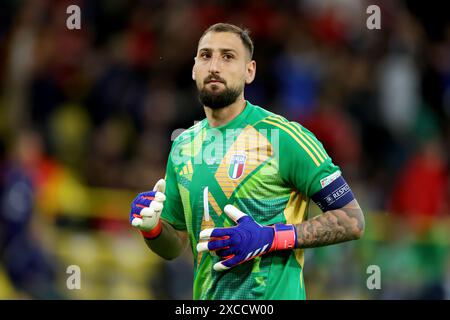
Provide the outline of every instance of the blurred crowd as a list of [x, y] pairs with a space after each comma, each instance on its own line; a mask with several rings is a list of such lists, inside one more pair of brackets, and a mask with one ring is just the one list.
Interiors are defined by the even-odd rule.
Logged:
[[[450, 298], [450, 240], [442, 225], [449, 227], [450, 207], [449, 159], [450, 141], [450, 22], [444, 8], [426, 7], [418, 1], [308, 0], [289, 1], [257, 0], [242, 1], [122, 0], [111, 1], [49, 0], [27, 1], [3, 0], [0, 7], [0, 261], [11, 284], [31, 297], [45, 298], [62, 297], [53, 286], [59, 257], [53, 249], [60, 230], [87, 232], [107, 231], [115, 239], [130, 232], [127, 224], [128, 206], [135, 193], [149, 189], [164, 173], [173, 133], [205, 117], [190, 75], [199, 37], [208, 26], [217, 22], [230, 22], [250, 29], [255, 46], [256, 79], [245, 91], [246, 99], [303, 125], [315, 133], [335, 162], [340, 166], [372, 224], [368, 226], [368, 240], [353, 244], [313, 250], [307, 256], [305, 276], [314, 298], [360, 297], [365, 298]], [[189, 269], [188, 258], [160, 265], [163, 278], [142, 280], [156, 298], [177, 298], [189, 296], [190, 282], [180, 275], [177, 268]], [[349, 274], [365, 276], [366, 262], [375, 256], [386, 266], [387, 285], [378, 295], [342, 290], [365, 282], [329, 270], [330, 265], [338, 265]], [[66, 8], [74, 3], [81, 8], [81, 30], [68, 30]], [[368, 30], [366, 9], [372, 3], [381, 8], [381, 30]], [[402, 263], [417, 267], [411, 277], [399, 278]], [[394, 227], [384, 221], [376, 223], [379, 216], [397, 221]], [[389, 259], [392, 254], [399, 258], [397, 264]], [[354, 270], [359, 264], [364, 270]]]

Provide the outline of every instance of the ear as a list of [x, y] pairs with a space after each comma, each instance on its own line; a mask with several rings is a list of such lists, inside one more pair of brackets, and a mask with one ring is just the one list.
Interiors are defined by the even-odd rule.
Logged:
[[194, 64], [192, 68], [192, 78], [195, 82], [196, 78], [195, 69], [196, 57], [194, 57]]
[[252, 83], [255, 77], [256, 73], [256, 62], [257, 61], [253, 60], [249, 62], [248, 62], [246, 66], [246, 74], [245, 83], [248, 84]]

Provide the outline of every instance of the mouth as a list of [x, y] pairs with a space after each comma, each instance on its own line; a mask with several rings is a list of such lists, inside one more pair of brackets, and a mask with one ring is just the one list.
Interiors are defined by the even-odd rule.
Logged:
[[224, 81], [217, 79], [210, 79], [204, 82], [207, 84], [212, 83], [224, 83]]

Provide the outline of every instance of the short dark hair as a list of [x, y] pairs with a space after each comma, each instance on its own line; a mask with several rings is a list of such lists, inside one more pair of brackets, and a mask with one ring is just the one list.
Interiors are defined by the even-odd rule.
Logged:
[[208, 28], [209, 29], [205, 30], [199, 40], [199, 44], [201, 40], [207, 33], [212, 32], [228, 32], [233, 33], [239, 36], [248, 52], [251, 60], [253, 56], [254, 47], [253, 42], [250, 36], [250, 31], [247, 29], [243, 29], [235, 25], [227, 23], [216, 23]]

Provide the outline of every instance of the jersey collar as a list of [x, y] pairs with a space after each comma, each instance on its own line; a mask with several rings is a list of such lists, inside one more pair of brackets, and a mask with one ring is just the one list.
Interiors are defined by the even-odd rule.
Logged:
[[238, 128], [244, 121], [253, 109], [254, 107], [249, 101], [245, 100], [246, 104], [243, 110], [243, 111], [228, 123], [221, 126], [215, 127], [211, 127], [207, 119], [205, 119], [206, 125], [206, 129], [217, 129], [222, 131], [223, 130], [230, 128]]

